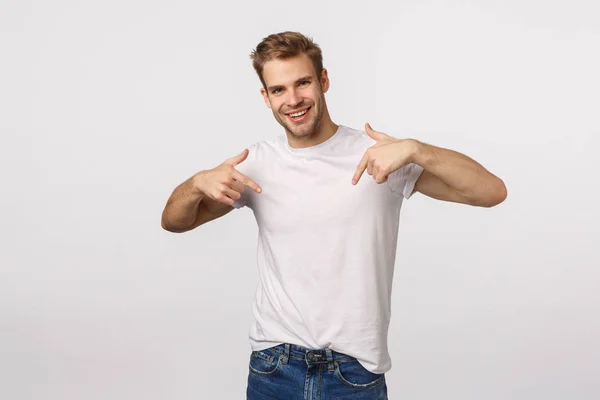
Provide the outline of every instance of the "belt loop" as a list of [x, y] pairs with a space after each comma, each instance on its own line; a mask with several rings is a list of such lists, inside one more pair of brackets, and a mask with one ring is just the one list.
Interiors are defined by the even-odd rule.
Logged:
[[290, 345], [289, 343], [285, 343], [285, 347], [282, 361], [284, 365], [285, 364], [289, 364], [288, 363], [290, 352]]
[[330, 348], [326, 348], [326, 352], [328, 363], [328, 368], [329, 372], [333, 372], [335, 369], [333, 359], [332, 351]]

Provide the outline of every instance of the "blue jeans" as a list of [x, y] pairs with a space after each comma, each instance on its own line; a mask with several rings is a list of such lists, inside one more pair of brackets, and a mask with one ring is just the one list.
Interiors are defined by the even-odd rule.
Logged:
[[313, 350], [294, 344], [284, 343], [277, 346], [258, 351], [252, 351], [250, 356], [247, 389], [247, 400], [388, 400], [385, 374], [374, 374], [363, 367], [356, 358], [328, 349]]

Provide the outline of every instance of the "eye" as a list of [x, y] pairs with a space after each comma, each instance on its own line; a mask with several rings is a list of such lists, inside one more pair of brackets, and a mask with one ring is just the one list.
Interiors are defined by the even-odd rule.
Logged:
[[283, 90], [280, 88], [276, 88], [272, 90], [272, 91], [273, 94], [277, 94], [281, 92], [279, 91]]
[[302, 85], [310, 83], [308, 80], [304, 80], [300, 82], [300, 85]]

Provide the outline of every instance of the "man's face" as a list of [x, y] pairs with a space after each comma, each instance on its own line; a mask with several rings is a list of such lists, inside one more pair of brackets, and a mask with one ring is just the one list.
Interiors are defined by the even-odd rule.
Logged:
[[321, 77], [317, 77], [314, 67], [310, 58], [305, 53], [291, 58], [271, 60], [264, 64], [263, 77], [267, 89], [261, 89], [266, 104], [272, 111], [275, 118], [286, 130], [291, 135], [300, 140], [309, 138], [316, 133], [326, 107], [324, 93], [329, 89], [329, 82], [325, 68]]

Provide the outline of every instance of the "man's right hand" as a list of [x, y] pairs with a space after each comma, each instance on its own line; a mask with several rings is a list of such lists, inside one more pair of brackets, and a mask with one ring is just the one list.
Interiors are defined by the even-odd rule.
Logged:
[[202, 171], [194, 176], [194, 187], [204, 195], [220, 203], [233, 206], [235, 200], [239, 200], [244, 189], [244, 185], [259, 193], [263, 192], [261, 187], [251, 179], [238, 171], [234, 167], [239, 164], [247, 158], [249, 152], [246, 148], [242, 153], [232, 158], [226, 160], [221, 164], [213, 169]]

